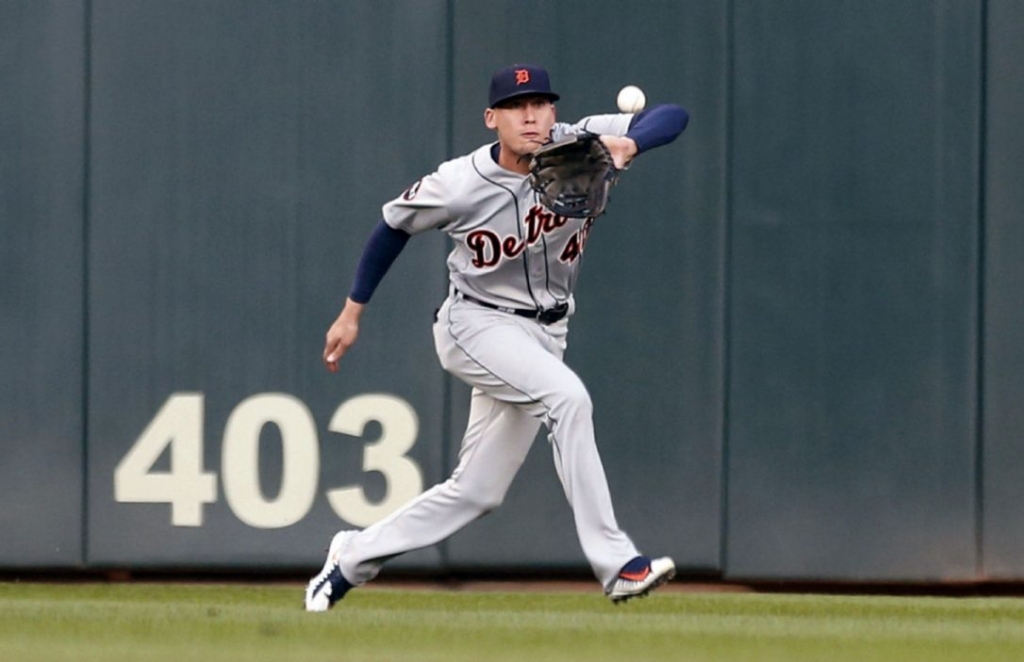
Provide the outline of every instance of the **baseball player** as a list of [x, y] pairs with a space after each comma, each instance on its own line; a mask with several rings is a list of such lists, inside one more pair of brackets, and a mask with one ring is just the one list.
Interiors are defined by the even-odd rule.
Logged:
[[443, 164], [383, 206], [383, 219], [371, 234], [357, 268], [354, 284], [342, 311], [327, 332], [323, 360], [332, 373], [357, 338], [360, 318], [379, 282], [411, 236], [434, 228], [446, 232], [455, 243], [447, 261], [450, 274], [449, 294], [438, 311], [433, 329], [436, 350], [443, 368], [472, 386], [469, 419], [456, 468], [451, 476], [367, 529], [340, 531], [331, 540], [325, 565], [305, 589], [306, 610], [327, 611], [351, 589], [374, 579], [387, 559], [437, 543], [501, 504], [541, 425], [546, 426], [556, 468], [572, 511], [581, 547], [606, 595], [615, 603], [645, 594], [675, 576], [673, 560], [644, 556], [617, 523], [595, 439], [591, 400], [581, 379], [563, 361], [569, 320], [575, 309], [573, 292], [594, 218], [569, 218], [552, 213], [541, 204], [528, 179], [531, 153], [543, 144], [585, 131], [599, 134], [621, 170], [639, 153], [673, 141], [688, 124], [689, 114], [677, 105], [660, 105], [635, 114], [594, 115], [572, 124], [556, 122], [555, 94], [545, 68], [523, 64], [501, 69], [493, 75], [484, 120], [498, 140]]

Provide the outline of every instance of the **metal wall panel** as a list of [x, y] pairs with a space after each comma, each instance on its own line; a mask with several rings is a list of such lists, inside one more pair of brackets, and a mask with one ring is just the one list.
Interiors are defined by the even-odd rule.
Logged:
[[3, 92], [0, 107], [0, 372], [0, 526], [0, 567], [75, 567], [82, 563], [83, 409], [83, 210], [85, 77], [84, 12], [80, 3], [19, 1], [0, 3], [0, 88]]
[[976, 568], [975, 455], [980, 18], [978, 3], [878, 1], [854, 3], [737, 2], [735, 10], [731, 196], [732, 215], [726, 574], [730, 578], [920, 580], [972, 577]]
[[[598, 442], [620, 523], [641, 548], [655, 554], [672, 554], [680, 566], [698, 573], [720, 568], [721, 509], [722, 309], [724, 170], [725, 7], [718, 3], [645, 2], [638, 5], [583, 2], [457, 2], [454, 19], [454, 152], [464, 153], [494, 137], [481, 122], [491, 72], [514, 62], [535, 62], [549, 68], [559, 100], [559, 120], [572, 121], [588, 114], [616, 112], [615, 97], [622, 85], [637, 84], [646, 91], [650, 103], [671, 102], [686, 105], [695, 119], [677, 143], [642, 156], [614, 189], [608, 213], [599, 220], [589, 241], [566, 360], [586, 382], [594, 400]], [[501, 509], [455, 536], [447, 550], [454, 566], [549, 566], [586, 568], [569, 509], [553, 468], [550, 448], [542, 432]], [[564, 49], [564, 36], [583, 14], [593, 27], [631, 45], [627, 50]], [[453, 389], [453, 450], [457, 447], [467, 414], [468, 394], [458, 385]]]
[[[94, 2], [91, 310], [88, 561], [95, 566], [254, 567], [319, 567], [328, 538], [340, 527], [364, 524], [371, 505], [385, 498], [386, 477], [409, 456], [418, 464], [424, 486], [440, 479], [444, 379], [434, 359], [430, 331], [433, 307], [444, 291], [442, 238], [424, 238], [402, 256], [365, 318], [361, 338], [336, 376], [326, 373], [320, 358], [325, 332], [342, 305], [364, 242], [380, 217], [380, 205], [400, 192], [445, 154], [444, 111], [447, 95], [445, 2], [322, 3], [237, 0], [129, 3], [101, 0]], [[394, 442], [396, 434], [413, 434], [411, 451], [393, 445], [382, 467], [364, 466], [364, 449], [382, 435]], [[341, 512], [327, 501], [328, 489], [363, 488], [363, 497], [349, 495]], [[439, 552], [432, 549], [397, 562], [409, 566], [434, 566]], [[344, 414], [348, 435], [327, 429], [342, 402], [358, 407]], [[413, 433], [399, 407], [410, 404], [419, 422]], [[400, 492], [417, 486], [400, 473], [390, 475]], [[354, 400], [382, 392], [392, 400]], [[383, 419], [362, 429], [362, 415]]]
[[1024, 454], [1024, 355], [1021, 330], [1024, 326], [1024, 226], [1021, 222], [1024, 196], [1020, 181], [1024, 166], [1024, 127], [1020, 124], [1024, 109], [1024, 88], [1020, 66], [1024, 56], [1020, 35], [1024, 20], [1024, 4], [1005, 0], [992, 0], [988, 3], [987, 30], [985, 177], [985, 233], [983, 407], [984, 460], [983, 523], [983, 572], [987, 578], [1019, 580], [1024, 574]]

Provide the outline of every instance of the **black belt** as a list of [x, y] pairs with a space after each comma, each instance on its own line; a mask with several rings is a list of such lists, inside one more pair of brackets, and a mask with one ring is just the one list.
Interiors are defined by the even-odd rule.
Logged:
[[527, 318], [536, 320], [542, 324], [548, 325], [559, 321], [567, 315], [569, 308], [568, 302], [564, 302], [552, 308], [546, 309], [521, 309], [504, 307], [481, 300], [456, 289], [456, 293], [466, 300], [481, 306], [491, 309]]

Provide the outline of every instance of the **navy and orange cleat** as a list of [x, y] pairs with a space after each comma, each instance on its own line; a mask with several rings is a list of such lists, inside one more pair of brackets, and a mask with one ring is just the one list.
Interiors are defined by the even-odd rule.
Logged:
[[620, 571], [613, 584], [607, 593], [612, 602], [617, 604], [635, 597], [643, 597], [659, 586], [671, 580], [675, 575], [676, 571], [674, 563], [670, 557], [651, 559], [645, 556], [638, 556], [625, 565]]

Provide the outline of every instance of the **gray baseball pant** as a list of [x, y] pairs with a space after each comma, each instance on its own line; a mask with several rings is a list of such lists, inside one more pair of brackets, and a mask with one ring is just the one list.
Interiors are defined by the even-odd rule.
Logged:
[[595, 574], [606, 590], [613, 584], [620, 568], [638, 554], [635, 545], [617, 524], [606, 479], [595, 440], [590, 396], [580, 379], [562, 360], [566, 345], [567, 319], [548, 325], [462, 300], [457, 294], [445, 301], [434, 326], [435, 346], [443, 368], [473, 387], [469, 418], [456, 469], [446, 481], [432, 487], [390, 515], [353, 536], [341, 552], [340, 571], [352, 584], [359, 586], [376, 577], [384, 561], [398, 555], [438, 543], [501, 504], [512, 481], [524, 461], [542, 423], [547, 427], [557, 472], [572, 510], [581, 547]]

